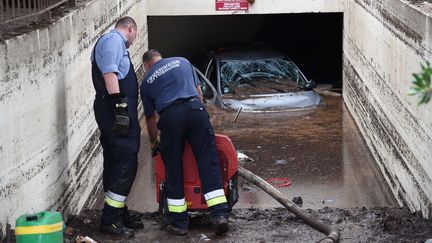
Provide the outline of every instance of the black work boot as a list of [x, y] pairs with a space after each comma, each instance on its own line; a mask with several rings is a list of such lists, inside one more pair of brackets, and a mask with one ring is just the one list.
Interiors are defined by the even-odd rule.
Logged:
[[144, 227], [144, 226], [139, 217], [131, 213], [126, 206], [125, 208], [124, 206], [122, 218], [123, 224], [125, 227], [136, 230], [139, 229], [143, 229]]
[[168, 225], [166, 228], [166, 231], [171, 234], [176, 235], [186, 235], [188, 233], [188, 229], [184, 229], [178, 228], [172, 225]]
[[212, 223], [216, 234], [223, 234], [227, 232], [228, 230], [228, 221], [227, 217], [223, 216], [217, 216], [211, 219], [211, 221]]
[[111, 224], [105, 225], [107, 224], [101, 224], [100, 227], [101, 232], [109, 234], [123, 237], [129, 239], [133, 238], [135, 234], [134, 235], [134, 231], [127, 228], [123, 226], [123, 224], [119, 222], [120, 223]]

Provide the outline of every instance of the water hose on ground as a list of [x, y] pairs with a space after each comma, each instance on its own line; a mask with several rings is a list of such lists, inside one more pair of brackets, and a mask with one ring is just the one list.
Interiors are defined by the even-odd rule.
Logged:
[[323, 233], [327, 236], [318, 242], [339, 242], [340, 235], [339, 231], [336, 230], [329, 226], [324, 224], [320, 220], [308, 215], [285, 195], [261, 178], [246, 169], [239, 167], [238, 170], [238, 174], [245, 179], [250, 182], [251, 182], [263, 190], [284, 206], [291, 212], [306, 223], [306, 224], [319, 231]]

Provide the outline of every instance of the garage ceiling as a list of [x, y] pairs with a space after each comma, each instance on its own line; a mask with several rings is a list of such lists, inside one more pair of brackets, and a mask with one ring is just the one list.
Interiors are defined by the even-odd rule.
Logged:
[[183, 56], [192, 59], [203, 54], [207, 47], [223, 46], [235, 43], [244, 43], [254, 41], [257, 34], [258, 33], [265, 18], [263, 15], [232, 15], [228, 16], [152, 16], [148, 17], [149, 31], [149, 49], [158, 49], [165, 57], [174, 56]]

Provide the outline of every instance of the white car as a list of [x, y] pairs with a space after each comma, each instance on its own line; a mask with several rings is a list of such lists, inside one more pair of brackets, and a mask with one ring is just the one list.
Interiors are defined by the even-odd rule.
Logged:
[[213, 99], [218, 106], [225, 108], [229, 107], [237, 110], [242, 109], [243, 112], [256, 112], [289, 110], [294, 109], [315, 107], [319, 105], [321, 99], [319, 95], [311, 89], [315, 87], [314, 81], [309, 81], [291, 59], [276, 51], [267, 48], [259, 47], [253, 48], [238, 48], [220, 49], [212, 52], [212, 57], [206, 66], [205, 70], [199, 73], [204, 82], [202, 86], [205, 99]]

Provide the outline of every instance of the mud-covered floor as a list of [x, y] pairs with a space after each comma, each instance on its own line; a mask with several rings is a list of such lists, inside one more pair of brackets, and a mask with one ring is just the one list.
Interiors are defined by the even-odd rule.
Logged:
[[[249, 208], [251, 209], [235, 209], [230, 219], [230, 232], [224, 236], [216, 236], [212, 231], [207, 215], [202, 214], [192, 215], [190, 230], [187, 236], [173, 236], [166, 233], [160, 226], [161, 216], [156, 213], [139, 213], [145, 225], [143, 230], [138, 230], [134, 239], [130, 240], [115, 239], [100, 234], [97, 229], [100, 210], [87, 211], [80, 217], [71, 217], [67, 225], [73, 230], [70, 235], [65, 237], [68, 243], [78, 235], [87, 235], [100, 242], [192, 242], [206, 242], [210, 241], [217, 242], [316, 242], [325, 236], [307, 225], [283, 208], [265, 209]], [[341, 232], [341, 242], [424, 242], [432, 237], [432, 221], [425, 220], [420, 216], [398, 208], [364, 208], [346, 209], [325, 208], [317, 210], [305, 210], [310, 214], [322, 220]]]
[[[236, 149], [249, 156], [252, 160], [243, 160], [238, 163], [249, 170], [265, 179], [274, 178], [287, 178], [292, 182], [291, 186], [277, 188], [290, 198], [299, 197], [303, 198], [303, 208], [313, 215], [340, 230], [342, 235], [342, 242], [422, 242], [432, 237], [432, 221], [426, 221], [404, 209], [400, 209], [390, 192], [351, 117], [345, 108], [341, 97], [323, 96], [322, 104], [316, 109], [275, 113], [240, 113], [235, 123], [236, 112], [224, 112], [208, 105], [208, 109], [216, 132], [227, 135], [231, 138]], [[158, 207], [155, 190], [156, 186], [153, 173], [153, 163], [148, 152], [149, 148], [144, 123], [143, 130], [138, 173], [128, 200], [128, 206], [142, 216], [145, 224], [144, 230], [137, 231], [134, 239], [129, 241], [107, 237], [98, 232], [99, 215], [103, 200], [92, 209], [77, 217], [71, 215], [67, 224], [72, 230], [70, 238], [74, 238], [78, 234], [87, 235], [102, 242], [203, 242], [207, 239], [224, 242], [315, 242], [324, 236], [306, 225], [286, 210], [281, 208], [280, 204], [253, 185], [241, 180], [239, 186], [240, 201], [235, 205], [230, 221], [231, 231], [225, 236], [221, 237], [213, 235], [207, 216], [193, 213], [189, 235], [183, 237], [171, 236], [160, 228], [161, 217], [155, 212]]]

